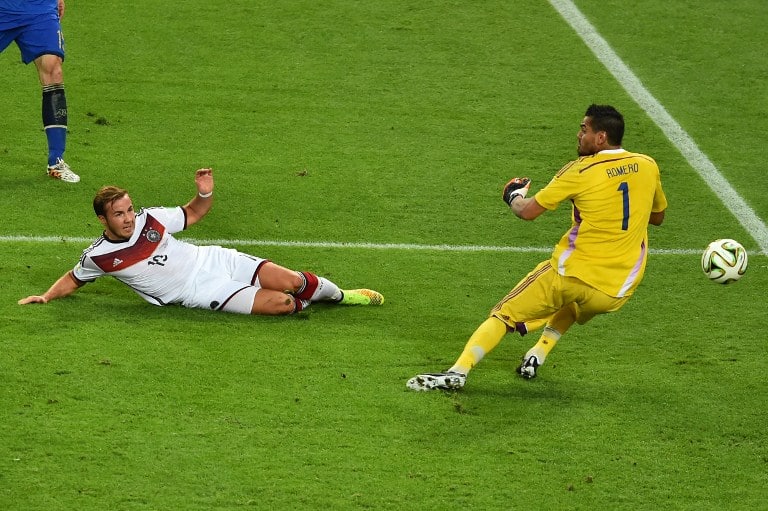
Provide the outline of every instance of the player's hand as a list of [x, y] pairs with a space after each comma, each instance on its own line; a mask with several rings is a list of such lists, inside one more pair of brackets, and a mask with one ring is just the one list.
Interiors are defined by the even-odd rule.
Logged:
[[48, 302], [47, 301], [43, 296], [29, 296], [27, 297], [19, 300], [18, 303], [20, 305], [24, 305], [34, 303], [40, 303], [44, 304]]
[[213, 191], [214, 185], [213, 177], [211, 168], [203, 168], [196, 171], [195, 177], [195, 181], [199, 194], [209, 194]]
[[530, 187], [530, 179], [526, 177], [524, 178], [513, 178], [504, 186], [502, 197], [505, 203], [511, 207], [513, 201], [516, 196], [525, 197]]

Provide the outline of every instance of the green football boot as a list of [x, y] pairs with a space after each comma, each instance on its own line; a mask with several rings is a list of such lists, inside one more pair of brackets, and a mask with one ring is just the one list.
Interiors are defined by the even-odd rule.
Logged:
[[356, 289], [352, 290], [342, 290], [343, 296], [339, 303], [345, 305], [382, 305], [384, 301], [384, 296], [375, 291], [367, 289]]

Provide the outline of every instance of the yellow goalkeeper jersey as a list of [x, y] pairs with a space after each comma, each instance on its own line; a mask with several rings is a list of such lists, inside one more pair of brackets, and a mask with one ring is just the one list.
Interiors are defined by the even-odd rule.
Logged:
[[544, 209], [555, 210], [561, 201], [570, 200], [572, 204], [572, 226], [562, 237], [555, 248], [551, 262], [561, 275], [575, 277], [613, 297], [630, 296], [643, 277], [648, 251], [647, 225], [651, 213], [666, 210], [667, 201], [661, 185], [659, 168], [653, 159], [645, 155], [617, 149], [602, 151], [594, 155], [581, 157], [566, 164], [542, 190], [533, 197]]

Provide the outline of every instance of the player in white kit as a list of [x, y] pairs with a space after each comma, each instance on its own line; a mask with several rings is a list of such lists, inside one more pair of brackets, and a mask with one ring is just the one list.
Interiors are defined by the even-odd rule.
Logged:
[[184, 206], [171, 208], [155, 207], [134, 211], [132, 201], [126, 190], [111, 185], [100, 189], [93, 201], [94, 211], [104, 227], [104, 233], [86, 249], [77, 265], [61, 277], [42, 295], [34, 295], [19, 300], [19, 304], [43, 303], [72, 294], [85, 284], [105, 275], [109, 275], [126, 284], [147, 301], [155, 305], [181, 304], [186, 307], [201, 308], [247, 314], [279, 315], [295, 313], [318, 301], [352, 305], [381, 305], [384, 297], [378, 292], [367, 289], [343, 290], [327, 279], [308, 272], [298, 272], [278, 265], [270, 261], [218, 246], [199, 246], [174, 238], [173, 234], [198, 222], [211, 209], [214, 182], [211, 169], [198, 169], [195, 176], [198, 194]]

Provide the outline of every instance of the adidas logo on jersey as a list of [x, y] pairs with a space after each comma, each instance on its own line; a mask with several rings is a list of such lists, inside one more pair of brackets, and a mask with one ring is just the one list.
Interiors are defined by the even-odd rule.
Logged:
[[119, 265], [124, 261], [118, 258], [115, 258], [113, 261], [112, 266], [115, 267]]

